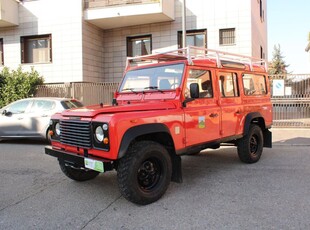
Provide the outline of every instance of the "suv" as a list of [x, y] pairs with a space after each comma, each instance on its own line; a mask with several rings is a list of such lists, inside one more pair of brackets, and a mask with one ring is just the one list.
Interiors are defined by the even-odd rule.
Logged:
[[65, 111], [54, 115], [50, 123], [51, 146], [45, 147], [45, 153], [58, 158], [60, 168], [65, 175], [74, 180], [81, 181], [93, 179], [101, 172], [112, 170], [117, 170], [117, 178], [121, 194], [129, 201], [139, 204], [149, 204], [159, 199], [166, 191], [170, 181], [182, 182], [181, 155], [188, 155], [197, 154], [202, 150], [208, 148], [219, 148], [221, 143], [226, 143], [237, 146], [237, 150], [240, 160], [246, 163], [256, 163], [260, 158], [264, 147], [271, 147], [272, 142], [270, 128], [272, 124], [272, 105], [270, 99], [270, 90], [266, 64], [263, 60], [217, 51], [192, 47], [188, 47], [169, 52], [131, 58], [128, 58], [125, 74], [111, 105], [99, 105]]

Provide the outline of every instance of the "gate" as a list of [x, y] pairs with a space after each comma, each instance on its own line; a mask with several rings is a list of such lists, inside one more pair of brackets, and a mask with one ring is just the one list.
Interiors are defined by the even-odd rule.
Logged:
[[270, 81], [272, 98], [273, 110], [273, 127], [310, 127], [310, 75], [270, 75], [269, 77]]

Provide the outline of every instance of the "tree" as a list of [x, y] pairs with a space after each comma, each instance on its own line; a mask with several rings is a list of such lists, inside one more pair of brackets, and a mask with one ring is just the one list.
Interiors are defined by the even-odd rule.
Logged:
[[284, 60], [284, 57], [281, 52], [280, 45], [278, 44], [279, 45], [274, 45], [273, 57], [271, 62], [269, 62], [269, 65], [268, 72], [270, 75], [283, 74], [287, 74], [287, 67], [290, 66], [286, 64]]

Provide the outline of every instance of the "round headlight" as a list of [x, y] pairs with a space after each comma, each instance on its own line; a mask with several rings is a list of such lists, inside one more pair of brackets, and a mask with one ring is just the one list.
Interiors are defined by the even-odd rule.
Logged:
[[58, 136], [60, 135], [60, 124], [58, 123], [56, 123], [55, 127], [55, 131]]
[[103, 130], [107, 131], [108, 129], [108, 125], [107, 124], [103, 124], [102, 129], [103, 127]]
[[100, 142], [102, 142], [104, 138], [104, 135], [103, 130], [101, 126], [98, 126], [95, 130], [95, 135], [96, 139]]

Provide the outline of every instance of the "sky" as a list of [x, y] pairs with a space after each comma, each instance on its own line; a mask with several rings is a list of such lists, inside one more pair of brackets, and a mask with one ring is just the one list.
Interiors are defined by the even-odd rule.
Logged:
[[305, 52], [305, 49], [308, 43], [308, 35], [310, 31], [310, 0], [267, 0], [267, 27], [268, 33], [268, 60], [271, 62], [274, 45], [279, 44], [284, 60], [289, 66], [287, 70], [293, 74], [310, 74], [310, 53]]

